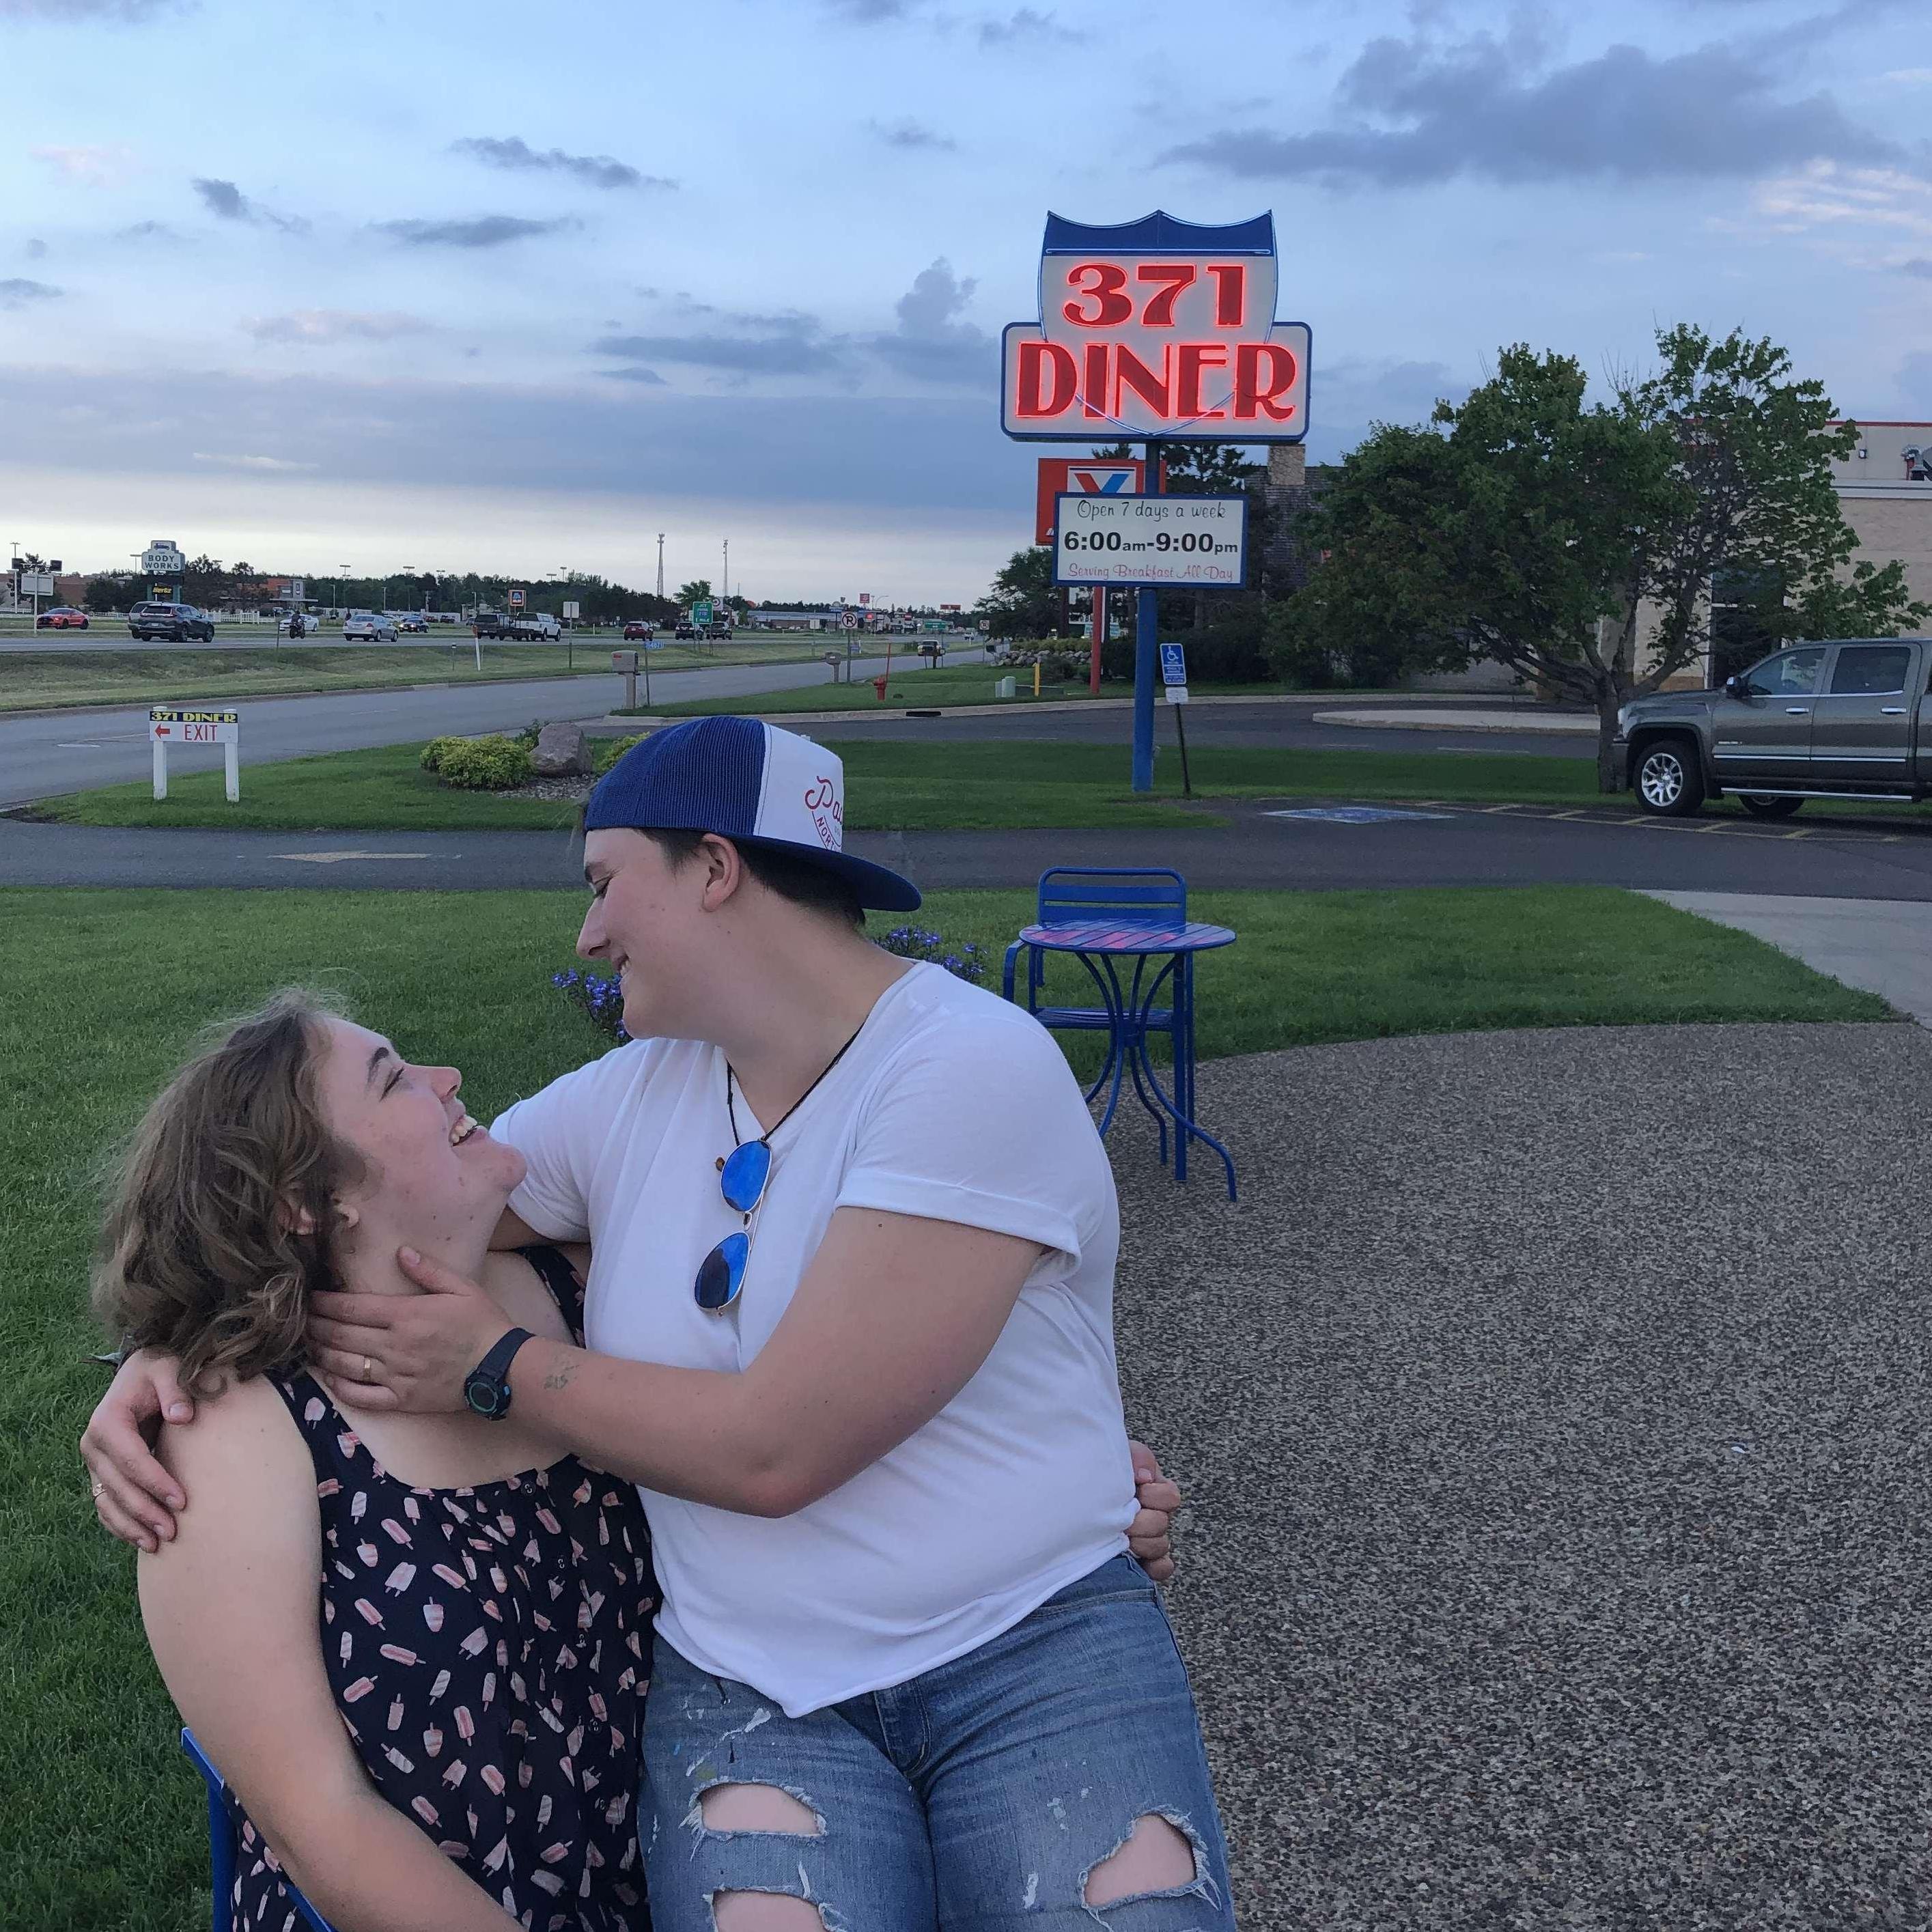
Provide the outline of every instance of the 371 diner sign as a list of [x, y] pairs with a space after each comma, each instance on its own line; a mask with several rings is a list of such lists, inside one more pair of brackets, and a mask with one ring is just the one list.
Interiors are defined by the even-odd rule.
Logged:
[[1310, 333], [1306, 324], [1276, 321], [1276, 260], [1272, 214], [1222, 227], [1192, 224], [1160, 212], [1112, 226], [1081, 224], [1049, 214], [1042, 247], [1040, 320], [1010, 324], [1003, 334], [1003, 425], [1008, 436], [1022, 440], [1216, 440], [1238, 443], [1299, 440], [1306, 434]]

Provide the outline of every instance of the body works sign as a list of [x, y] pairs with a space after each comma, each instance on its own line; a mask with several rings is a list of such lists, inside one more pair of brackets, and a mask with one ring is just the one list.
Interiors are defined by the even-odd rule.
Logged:
[[1228, 226], [1202, 226], [1160, 212], [1112, 226], [1077, 224], [1049, 214], [1042, 249], [1040, 321], [1008, 325], [1003, 338], [1003, 428], [1022, 440], [1197, 440], [1246, 442], [1300, 440], [1306, 433], [1310, 332], [1306, 324], [1276, 321], [1276, 262], [1272, 214]]

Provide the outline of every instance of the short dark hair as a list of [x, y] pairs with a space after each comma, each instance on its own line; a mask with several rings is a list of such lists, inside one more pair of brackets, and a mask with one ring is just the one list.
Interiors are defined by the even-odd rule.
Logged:
[[[836, 920], [856, 931], [863, 930], [866, 914], [856, 889], [842, 878], [806, 858], [777, 848], [732, 838], [746, 872], [761, 886], [787, 901]], [[664, 851], [673, 868], [682, 867], [694, 856], [708, 832], [692, 830], [635, 827]]]

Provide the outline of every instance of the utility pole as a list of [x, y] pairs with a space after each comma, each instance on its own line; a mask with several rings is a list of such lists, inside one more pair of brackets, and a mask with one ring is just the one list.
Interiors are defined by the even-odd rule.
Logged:
[[656, 596], [661, 602], [664, 594], [664, 535], [660, 532], [657, 537], [658, 556], [656, 582]]
[[729, 566], [729, 542], [728, 538], [723, 540], [723, 561], [722, 586], [724, 598], [728, 607], [729, 604], [730, 589]]

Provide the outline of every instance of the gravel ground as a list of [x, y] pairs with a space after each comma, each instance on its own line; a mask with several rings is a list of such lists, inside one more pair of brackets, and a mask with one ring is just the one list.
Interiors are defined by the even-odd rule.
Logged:
[[1876, 1025], [1580, 1030], [1411, 1039], [1296, 1051], [1208, 1064], [1200, 1076], [1201, 1118], [1236, 1150], [1245, 1198], [1230, 1208], [1208, 1162], [1184, 1191], [1156, 1166], [1151, 1125], [1129, 1106], [1112, 1135], [1126, 1219], [1119, 1328], [1131, 1420], [1160, 1449], [1192, 1497], [1171, 1605], [1202, 1701], [1248, 1929], [1922, 1927], [1932, 1923], [1932, 1663], [1928, 1655], [1927, 1299], [1932, 1250], [1924, 1096], [1932, 1089], [1932, 1040], [1916, 1027]]

